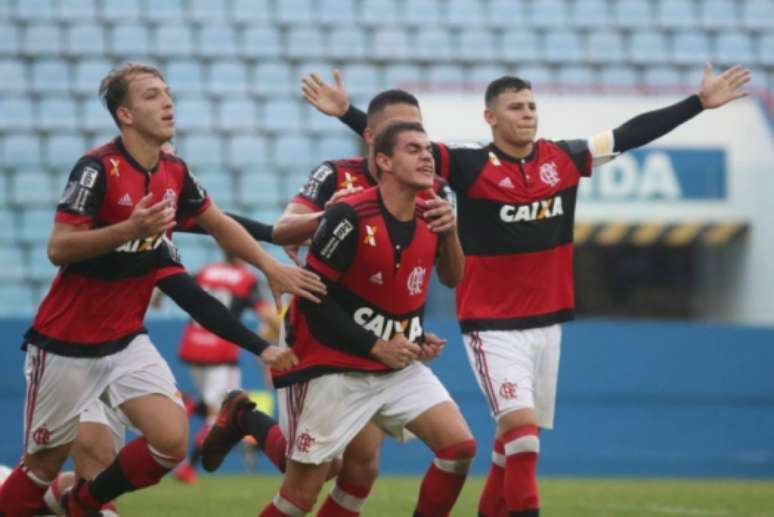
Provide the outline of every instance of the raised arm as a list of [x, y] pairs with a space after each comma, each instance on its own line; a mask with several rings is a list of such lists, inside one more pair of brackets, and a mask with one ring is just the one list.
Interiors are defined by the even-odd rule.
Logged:
[[302, 78], [302, 93], [305, 99], [323, 114], [336, 117], [356, 133], [362, 137], [367, 126], [367, 118], [366, 113], [351, 105], [339, 70], [334, 69], [333, 73], [335, 85], [329, 84], [318, 75], [313, 73]]

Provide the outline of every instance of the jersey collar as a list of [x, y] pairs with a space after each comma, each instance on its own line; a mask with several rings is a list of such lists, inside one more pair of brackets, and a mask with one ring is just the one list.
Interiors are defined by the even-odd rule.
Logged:
[[114, 142], [123, 156], [129, 163], [136, 170], [146, 174], [151, 174], [155, 173], [158, 168], [159, 160], [157, 160], [153, 167], [149, 169], [147, 169], [134, 159], [125, 147], [120, 136], [117, 136]]
[[533, 161], [537, 157], [538, 151], [538, 141], [534, 141], [533, 147], [531, 151], [526, 157], [522, 158], [518, 158], [508, 154], [496, 146], [493, 142], [489, 144], [489, 147], [493, 153], [494, 152], [496, 156], [502, 160], [514, 163], [524, 163]]

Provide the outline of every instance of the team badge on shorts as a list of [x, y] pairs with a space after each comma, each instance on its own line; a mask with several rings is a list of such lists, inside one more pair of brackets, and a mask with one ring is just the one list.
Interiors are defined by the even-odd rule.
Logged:
[[32, 437], [36, 444], [41, 445], [45, 445], [49, 443], [51, 437], [51, 433], [45, 426], [41, 426], [33, 432]]
[[316, 440], [313, 436], [307, 432], [303, 432], [297, 437], [296, 442], [296, 447], [299, 452], [308, 453], [310, 449], [314, 444]]
[[507, 381], [502, 383], [499, 390], [499, 393], [502, 398], [507, 400], [516, 399], [517, 397], [517, 388], [515, 384]]

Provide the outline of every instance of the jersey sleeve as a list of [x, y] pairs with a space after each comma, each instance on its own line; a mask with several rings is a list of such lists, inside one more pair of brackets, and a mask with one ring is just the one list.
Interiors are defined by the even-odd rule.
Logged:
[[86, 224], [93, 227], [105, 195], [106, 183], [104, 169], [101, 162], [97, 158], [85, 157], [78, 161], [70, 173], [67, 184], [57, 206], [55, 221], [75, 225]]
[[355, 211], [351, 206], [344, 203], [338, 203], [327, 209], [312, 239], [307, 261], [308, 266], [321, 274], [330, 281], [337, 281], [340, 277], [350, 266], [356, 253], [358, 237], [358, 217]]
[[179, 224], [183, 227], [191, 224], [190, 219], [195, 218], [206, 210], [212, 202], [206, 191], [195, 176], [186, 167], [184, 180], [179, 198], [176, 218]]
[[436, 161], [436, 171], [448, 184], [451, 190], [463, 194], [476, 180], [483, 170], [484, 166], [489, 158], [489, 150], [478, 144], [450, 145], [438, 143], [433, 145], [439, 156]]
[[322, 210], [325, 205], [331, 198], [334, 194], [336, 189], [336, 174], [334, 166], [329, 162], [324, 162], [311, 172], [302, 186], [291, 201], [304, 205], [316, 211]]
[[593, 158], [589, 140], [576, 139], [574, 140], [563, 140], [555, 142], [562, 150], [568, 154], [575, 165], [578, 173], [581, 176], [587, 177], [591, 175], [593, 164]]

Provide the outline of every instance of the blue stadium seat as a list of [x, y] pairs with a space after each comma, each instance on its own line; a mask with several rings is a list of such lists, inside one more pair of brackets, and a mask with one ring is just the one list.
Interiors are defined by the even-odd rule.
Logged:
[[97, 17], [97, 10], [95, 0], [60, 0], [56, 14], [57, 19], [69, 22], [90, 21], [94, 22]]
[[53, 0], [22, 0], [16, 2], [16, 8], [13, 16], [18, 20], [26, 21], [28, 22], [53, 19], [55, 12], [54, 4]]
[[477, 63], [494, 61], [499, 58], [499, 49], [494, 34], [490, 31], [472, 28], [473, 29], [464, 29], [460, 31], [458, 49], [455, 53], [455, 57], [465, 61], [469, 61]]
[[[150, 53], [150, 35], [147, 26], [143, 24], [135, 24], [125, 23], [123, 24], [118, 24], [113, 27], [110, 39], [110, 50], [112, 55], [122, 57], [141, 55]], [[164, 4], [164, 2], [159, 2], [159, 4]]]
[[362, 140], [353, 134], [350, 135], [335, 135], [323, 136], [319, 141], [318, 146], [317, 155], [323, 157], [330, 157], [330, 159], [335, 159], [360, 156], [362, 153]]
[[379, 59], [407, 59], [412, 53], [409, 45], [407, 33], [402, 29], [398, 28], [377, 28], [372, 34], [372, 48], [369, 54], [372, 58]]
[[548, 62], [557, 63], [574, 63], [583, 60], [583, 46], [578, 34], [574, 31], [548, 31], [545, 37], [544, 48], [544, 57]]
[[654, 25], [654, 14], [651, 2], [639, 0], [619, 0], [613, 4], [614, 8], [614, 24], [625, 29], [646, 29]]
[[12, 97], [4, 95], [0, 97], [0, 130], [5, 131], [27, 130], [32, 128], [33, 124], [33, 114], [32, 103], [28, 97]]
[[527, 10], [528, 23], [532, 26], [543, 28], [558, 28], [568, 25], [568, 15], [566, 6], [562, 0], [533, 0]]
[[319, 0], [316, 20], [323, 25], [329, 25], [335, 27], [351, 26], [355, 25], [355, 4], [353, 0]]
[[76, 25], [72, 25], [68, 28], [64, 38], [64, 53], [69, 56], [76, 57], [80, 59], [93, 56], [101, 56], [105, 54], [105, 36], [101, 26], [93, 24], [80, 24]]
[[222, 164], [223, 160], [222, 146], [219, 138], [211, 133], [192, 133], [180, 139], [180, 155], [187, 163], [191, 165], [195, 173], [202, 167]]
[[138, 20], [141, 16], [140, 0], [102, 0], [102, 8], [99, 16], [104, 20], [111, 23], [129, 22]]
[[711, 29], [731, 29], [737, 27], [740, 16], [740, 13], [737, 8], [737, 2], [733, 2], [728, 0], [704, 0], [700, 2], [701, 14], [701, 23], [703, 27]]
[[58, 25], [51, 23], [34, 23], [27, 26], [23, 33], [22, 44], [20, 51], [24, 54], [30, 56], [54, 56], [60, 54], [62, 47], [62, 35]]
[[716, 35], [716, 44], [714, 61], [719, 63], [732, 64], [740, 63], [745, 65], [749, 65], [753, 63], [755, 59], [752, 40], [747, 34], [736, 32], [727, 32]]
[[[774, 66], [774, 33], [766, 33], [761, 36], [759, 42], [757, 61], [761, 64], [769, 67]], [[774, 90], [774, 84], [769, 86]]]
[[[283, 202], [283, 190], [281, 187], [281, 178], [275, 171], [263, 169], [252, 169], [242, 174], [240, 180], [240, 188], [241, 202], [246, 205], [251, 206], [261, 206], [276, 205]], [[266, 222], [265, 218], [262, 222]]]
[[771, 92], [774, 91], [774, 85], [769, 84], [765, 68], [754, 67], [750, 67], [751, 79], [744, 89], [751, 93], [763, 96], [765, 98], [766, 95], [771, 95]]
[[66, 176], [79, 157], [83, 155], [87, 150], [87, 146], [82, 136], [76, 132], [50, 134], [46, 142], [46, 162], [49, 167], [52, 167], [59, 171], [58, 175], [63, 181]]
[[86, 60], [79, 60], [74, 66], [73, 75], [72, 90], [75, 94], [95, 97], [101, 80], [109, 73], [112, 67], [111, 62], [101, 59], [90, 59]]
[[[0, 205], [0, 241], [5, 246], [15, 239], [17, 231], [18, 225], [16, 220], [15, 211], [9, 210], [5, 205], [6, 200], [4, 196]], [[5, 181], [5, 176], [0, 176], [0, 180], [4, 185]]]
[[25, 283], [13, 282], [15, 283], [6, 283], [0, 284], [0, 313], [7, 315], [14, 315], [19, 316], [23, 315], [27, 317], [35, 311], [37, 302], [36, 297], [33, 293], [32, 289]]
[[197, 33], [197, 54], [205, 58], [228, 58], [236, 55], [237, 42], [236, 41], [236, 35], [231, 25], [218, 25], [209, 23], [200, 27]]
[[595, 75], [593, 71], [590, 67], [581, 65], [573, 65], [569, 66], [560, 66], [557, 72], [557, 82], [559, 86], [580, 87], [584, 88], [593, 86], [597, 83]]
[[0, 19], [11, 19], [13, 12], [11, 5], [10, 0], [0, 0]]
[[45, 97], [38, 102], [37, 117], [37, 126], [41, 129], [50, 131], [51, 130], [74, 129], [78, 126], [78, 119], [76, 111], [76, 103], [69, 97]]
[[187, 60], [181, 59], [172, 61], [165, 67], [164, 74], [173, 92], [177, 94], [182, 94], [199, 93], [203, 91], [203, 77], [202, 66], [198, 60]]
[[[282, 196], [282, 202], [288, 202], [297, 194], [298, 194], [308, 178], [310, 171], [300, 168], [286, 172], [288, 173], [284, 178], [284, 190]], [[265, 211], [261, 215], [255, 214], [258, 221], [269, 221], [278, 219], [278, 217]], [[312, 167], [312, 170], [316, 169], [318, 164]]]
[[477, 85], [481, 85], [480, 91], [481, 90], [492, 81], [500, 77], [509, 73], [509, 71], [505, 66], [491, 64], [493, 65], [474, 65], [467, 74], [468, 80]]
[[240, 56], [250, 59], [273, 59], [280, 57], [281, 46], [280, 34], [276, 28], [267, 26], [247, 26], [243, 28], [241, 44], [239, 46]]
[[361, 4], [361, 9], [359, 18], [362, 23], [369, 27], [383, 27], [392, 25], [398, 23], [402, 10], [397, 1], [398, 0], [363, 0]]
[[622, 62], [624, 59], [624, 53], [623, 49], [624, 45], [623, 40], [619, 32], [609, 31], [591, 31], [588, 36], [586, 44], [586, 54], [589, 61], [593, 63], [600, 63], [605, 64]]
[[189, 0], [188, 18], [195, 22], [200, 23], [221, 23], [225, 21], [228, 15], [229, 6], [227, 4], [226, 0]]
[[460, 0], [449, 0], [447, 4], [445, 13], [443, 17], [443, 22], [451, 27], [460, 28], [464, 27], [475, 28], [481, 28], [486, 26], [486, 14], [485, 3], [480, 1]]
[[296, 80], [293, 78], [290, 66], [281, 60], [276, 62], [259, 62], [253, 69], [253, 77], [251, 82], [252, 92], [261, 96], [271, 96], [277, 94], [287, 95], [292, 91], [296, 91]]
[[50, 261], [44, 248], [35, 247], [29, 250], [29, 260], [26, 265], [26, 274], [30, 279], [47, 284], [54, 278], [58, 271], [58, 267], [54, 266]]
[[362, 59], [366, 57], [367, 53], [367, 42], [365, 34], [361, 29], [353, 27], [333, 28], [329, 35], [327, 49], [326, 53], [329, 57], [337, 59]]
[[108, 130], [100, 131], [94, 134], [92, 138], [90, 139], [88, 147], [92, 148], [101, 146], [105, 144], [114, 140], [118, 135], [118, 131], [115, 125], [112, 129]]
[[[523, 2], [514, 2], [511, 0], [491, 0], [488, 15], [488, 24], [493, 27], [508, 29], [512, 27], [519, 27], [519, 31], [512, 31], [517, 33], [525, 27], [526, 12]], [[512, 32], [507, 30], [506, 34]]]
[[660, 27], [673, 29], [678, 28], [691, 28], [697, 25], [698, 18], [698, 14], [695, 9], [695, 5], [692, 0], [657, 0], [656, 5], [656, 22]]
[[17, 29], [13, 25], [6, 23], [0, 23], [0, 55], [16, 56], [19, 51], [19, 36], [17, 33]]
[[157, 25], [153, 31], [153, 55], [165, 58], [190, 57], [193, 53], [193, 36], [189, 25], [181, 24]]
[[748, 0], [742, 4], [742, 26], [749, 29], [758, 30], [774, 29], [774, 0]]
[[[352, 95], [363, 95], [372, 96], [379, 92], [383, 83], [380, 80], [378, 68], [366, 63], [360, 64], [347, 64], [341, 68], [342, 76], [348, 92]], [[332, 78], [325, 78], [326, 81], [333, 82]]]
[[274, 15], [277, 22], [283, 25], [296, 25], [307, 24], [313, 21], [313, 8], [311, 0], [284, 0], [276, 4]]
[[[310, 104], [304, 103], [302, 107], [304, 126], [306, 130], [317, 133], [336, 134], [340, 134], [346, 132], [346, 128], [342, 124], [337, 118], [324, 115]], [[363, 109], [365, 109], [365, 106], [357, 106]]]
[[4, 163], [9, 167], [22, 166], [40, 166], [42, 151], [39, 138], [35, 134], [31, 133], [14, 132], [6, 135], [3, 139], [3, 147], [2, 158]]
[[270, 0], [234, 0], [230, 12], [232, 22], [247, 27], [252, 27], [266, 25], [272, 20], [272, 15], [273, 7]]
[[[27, 262], [22, 249], [18, 247], [10, 247], [2, 246], [0, 249], [0, 262], [3, 266], [0, 269], [0, 281], [4, 282], [22, 279], [24, 275], [24, 264]], [[0, 284], [1, 289], [5, 284]]]
[[556, 78], [549, 67], [542, 65], [526, 65], [522, 66], [518, 66], [513, 74], [523, 79], [531, 82], [533, 86], [538, 88], [552, 85], [556, 83]]
[[526, 61], [534, 61], [541, 57], [538, 48], [538, 41], [535, 33], [530, 30], [525, 29], [517, 31], [508, 31], [503, 35], [501, 59], [506, 62], [513, 63], [522, 63]]
[[461, 85], [465, 80], [465, 75], [464, 70], [461, 65], [447, 64], [441, 64], [437, 65], [429, 65], [427, 79], [432, 84], [438, 85], [455, 86]]
[[21, 60], [15, 59], [0, 59], [0, 94], [5, 95], [11, 93], [27, 93], [29, 87], [27, 82], [24, 64]]
[[261, 126], [266, 130], [279, 132], [291, 130], [297, 130], [302, 127], [301, 118], [301, 112], [299, 102], [288, 99], [270, 99], [264, 103], [263, 109]]
[[453, 53], [451, 39], [449, 32], [445, 29], [441, 28], [429, 28], [417, 31], [412, 47], [411, 57], [418, 60], [435, 62], [451, 60]]
[[636, 69], [630, 66], [610, 66], [602, 68], [600, 74], [600, 84], [604, 87], [608, 87], [613, 89], [620, 88], [628, 89], [638, 87], [640, 83]]
[[[39, 206], [52, 208], [55, 201], [55, 197], [51, 176], [34, 168], [30, 169], [18, 169], [10, 178], [10, 201], [17, 206]], [[75, 158], [71, 163], [75, 164]]]
[[299, 166], [310, 168], [319, 160], [319, 156], [314, 152], [312, 140], [308, 136], [297, 134], [283, 134], [274, 139], [272, 147], [272, 158], [270, 163], [273, 163], [280, 167]]
[[143, 17], [147, 20], [156, 22], [173, 23], [183, 23], [186, 19], [186, 11], [183, 0], [165, 0], [162, 2], [148, 2], [144, 7]]
[[238, 167], [244, 167], [250, 165], [263, 164], [269, 161], [268, 145], [264, 137], [253, 134], [234, 134], [227, 141], [227, 149], [226, 162], [229, 166]]
[[[69, 93], [69, 68], [66, 62], [54, 59], [45, 59], [43, 60], [34, 60], [32, 67], [32, 79], [31, 90], [36, 93]], [[98, 84], [94, 85], [95, 90]]]
[[243, 95], [247, 90], [247, 77], [245, 68], [239, 61], [227, 60], [222, 61], [215, 61], [210, 64], [208, 68], [208, 93], [219, 95]]
[[610, 8], [604, 0], [577, 0], [571, 3], [572, 9], [571, 19], [573, 24], [578, 27], [593, 29], [607, 29], [614, 25], [611, 16], [611, 12]]
[[705, 31], [679, 31], [674, 34], [672, 45], [672, 51], [671, 62], [678, 64], [684, 64], [688, 65], [693, 64], [701, 64], [710, 59], [710, 43]]
[[225, 98], [221, 101], [217, 111], [218, 115], [216, 126], [219, 130], [230, 132], [237, 131], [254, 131], [257, 126], [257, 120], [255, 104], [251, 99], [242, 97], [234, 97], [232, 98]]
[[216, 165], [211, 167], [202, 168], [195, 172], [197, 178], [201, 184], [216, 203], [221, 207], [233, 205], [235, 198], [234, 177], [230, 170]]
[[410, 84], [415, 84], [421, 81], [423, 77], [423, 69], [417, 65], [401, 63], [388, 63], [385, 70], [384, 86], [390, 88], [401, 87], [411, 89]]
[[647, 67], [644, 72], [644, 82], [645, 86], [656, 90], [663, 89], [673, 89], [681, 86], [685, 83], [683, 75], [678, 68], [667, 66], [663, 67]]
[[184, 131], [193, 130], [210, 130], [213, 126], [211, 104], [205, 97], [192, 96], [188, 96], [179, 99], [176, 103], [175, 112], [175, 121], [177, 128]]
[[629, 52], [630, 59], [633, 63], [640, 64], [657, 64], [666, 62], [668, 57], [666, 40], [664, 36], [661, 32], [651, 31], [634, 32], [630, 37]]
[[18, 237], [25, 242], [38, 242], [45, 241], [48, 237], [53, 226], [54, 220], [55, 207], [52, 206], [47, 208], [27, 208], [21, 212], [21, 216]]
[[401, 21], [410, 26], [421, 27], [422, 31], [432, 29], [439, 25], [441, 20], [440, 6], [436, 0], [423, 0], [421, 1], [407, 2], [404, 7], [401, 14]]
[[323, 57], [325, 49], [321, 29], [314, 27], [292, 27], [289, 31], [287, 37], [286, 56], [292, 59], [315, 59]]

